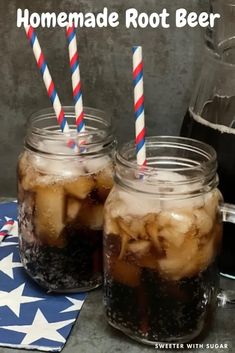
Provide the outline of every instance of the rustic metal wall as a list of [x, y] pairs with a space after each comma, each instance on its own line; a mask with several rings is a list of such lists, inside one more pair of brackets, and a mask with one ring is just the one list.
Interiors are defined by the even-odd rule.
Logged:
[[[80, 29], [78, 33], [84, 100], [86, 105], [106, 110], [112, 116], [119, 140], [127, 140], [134, 137], [134, 127], [131, 64], [132, 66], [131, 47], [134, 43], [143, 45], [145, 69], [144, 73], [146, 105], [146, 122], [148, 134], [177, 134], [201, 65], [203, 46], [203, 30], [199, 28], [193, 29], [186, 28], [177, 29], [173, 26], [168, 29], [136, 29], [127, 30], [122, 22], [118, 28], [98, 29]], [[141, 11], [151, 12], [160, 10], [165, 7], [172, 13], [178, 8], [183, 7], [191, 11], [200, 11], [207, 6], [207, 1], [193, 0], [86, 0], [0, 0], [0, 57], [1, 61], [0, 100], [0, 117], [1, 121], [0, 138], [0, 163], [2, 172], [0, 176], [0, 196], [15, 195], [16, 187], [15, 171], [17, 156], [22, 148], [26, 120], [32, 112], [49, 105], [48, 98], [23, 29], [16, 28], [16, 14], [17, 8], [26, 8], [36, 12], [49, 11], [99, 11], [105, 6], [114, 11], [118, 11], [122, 16], [127, 8], [134, 7]], [[72, 104], [70, 75], [68, 63], [68, 56], [64, 29], [56, 28], [54, 29], [38, 29], [37, 32], [56, 84], [61, 99], [64, 104]]]

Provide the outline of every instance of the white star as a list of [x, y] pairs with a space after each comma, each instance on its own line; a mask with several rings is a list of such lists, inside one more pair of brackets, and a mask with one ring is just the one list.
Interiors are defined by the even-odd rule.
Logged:
[[11, 254], [7, 256], [1, 260], [0, 261], [0, 271], [1, 271], [14, 280], [13, 269], [19, 267], [23, 267], [21, 263], [17, 262], [13, 262], [13, 253], [11, 253]]
[[[8, 234], [10, 236], [18, 237], [18, 222], [14, 220], [14, 223], [11, 229]], [[7, 217], [5, 217], [6, 222], [7, 221], [11, 220], [11, 218]]]
[[78, 300], [73, 298], [67, 297], [66, 297], [73, 305], [62, 311], [60, 313], [70, 312], [72, 311], [76, 311], [81, 309], [84, 302], [84, 300]]
[[9, 309], [13, 311], [16, 316], [19, 317], [21, 304], [35, 302], [40, 300], [44, 300], [44, 298], [33, 297], [23, 296], [22, 294], [24, 290], [25, 284], [23, 284], [9, 292], [1, 291], [0, 292], [0, 307], [4, 306], [8, 306]]
[[44, 338], [53, 341], [65, 343], [66, 341], [64, 337], [56, 331], [70, 324], [77, 319], [72, 319], [64, 321], [56, 322], [49, 323], [44, 316], [40, 309], [38, 309], [32, 324], [28, 325], [6, 326], [0, 326], [1, 328], [17, 332], [25, 333], [26, 334], [24, 338], [21, 343], [22, 344], [28, 345], [42, 338]]
[[5, 247], [15, 245], [19, 243], [17, 242], [9, 242], [5, 241], [1, 243], [1, 247]]

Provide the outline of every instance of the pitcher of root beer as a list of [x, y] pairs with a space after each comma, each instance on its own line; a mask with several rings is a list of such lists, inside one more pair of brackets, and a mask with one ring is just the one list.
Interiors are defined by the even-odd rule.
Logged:
[[40, 285], [49, 291], [62, 292], [68, 292], [89, 290], [100, 286], [102, 282], [102, 243], [103, 221], [103, 206], [113, 183], [112, 173], [113, 169], [112, 159], [115, 146], [115, 140], [113, 136], [110, 122], [103, 112], [89, 108], [85, 108], [85, 116], [86, 132], [78, 136], [76, 131], [75, 118], [72, 107], [65, 107], [66, 116], [72, 130], [70, 137], [79, 142], [83, 141], [79, 153], [68, 147], [67, 142], [68, 137], [59, 130], [54, 112], [50, 108], [40, 111], [31, 117], [25, 141], [25, 148], [19, 159], [18, 168], [19, 233], [19, 244], [21, 260], [28, 274]]
[[116, 157], [115, 184], [106, 201], [104, 216], [104, 302], [107, 319], [110, 325], [120, 330], [132, 338], [147, 344], [154, 345], [158, 342], [188, 342], [198, 336], [209, 324], [216, 309], [219, 286], [218, 256], [222, 237], [222, 219], [235, 222], [235, 206], [222, 204], [222, 196], [217, 187], [218, 183], [216, 153], [211, 146], [192, 139], [172, 137], [154, 137], [146, 139], [147, 167], [137, 167], [135, 143], [128, 143], [119, 148]]
[[[200, 76], [191, 100], [189, 109], [184, 119], [180, 135], [199, 139], [213, 146], [217, 153], [218, 157], [218, 172], [220, 180], [219, 187], [223, 195], [226, 202], [235, 203], [235, 189], [234, 185], [235, 175], [235, 75], [235, 0], [212, 0], [211, 5], [212, 12], [221, 14], [221, 19], [217, 20], [214, 28], [208, 29], [206, 37], [206, 51], [202, 69]], [[223, 243], [220, 261], [220, 268], [221, 274], [227, 277], [235, 279], [235, 227], [232, 223], [227, 223], [224, 228], [224, 234]]]

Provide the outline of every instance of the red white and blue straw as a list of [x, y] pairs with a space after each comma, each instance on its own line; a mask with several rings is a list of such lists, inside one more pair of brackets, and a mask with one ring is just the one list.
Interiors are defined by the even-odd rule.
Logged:
[[[31, 25], [26, 25], [25, 28], [26, 34], [33, 50], [34, 55], [39, 69], [41, 73], [43, 80], [47, 90], [48, 95], [52, 103], [56, 116], [58, 122], [63, 133], [70, 133], [70, 129], [63, 109], [57, 93], [55, 87], [54, 83], [50, 74], [44, 55], [42, 51], [37, 37], [34, 30]], [[78, 150], [76, 143], [70, 139], [67, 144], [76, 151]]]
[[82, 94], [81, 87], [81, 79], [80, 72], [79, 57], [77, 47], [76, 33], [75, 30], [74, 25], [68, 25], [67, 27], [66, 34], [68, 42], [69, 56], [70, 62], [70, 66], [72, 77], [72, 83], [73, 95], [75, 106], [76, 124], [78, 133], [80, 133], [85, 132], [84, 113]]
[[144, 98], [143, 75], [143, 68], [142, 47], [140, 46], [134, 46], [132, 50], [133, 52], [133, 73], [134, 95], [134, 100], [135, 124], [135, 128], [136, 138], [135, 138], [137, 158], [137, 164], [140, 166], [145, 166], [147, 162], [146, 161], [146, 155], [145, 132], [145, 121], [144, 102]]
[[9, 233], [12, 229], [14, 224], [14, 220], [10, 219], [8, 219], [4, 225], [0, 230], [0, 245], [3, 240]]

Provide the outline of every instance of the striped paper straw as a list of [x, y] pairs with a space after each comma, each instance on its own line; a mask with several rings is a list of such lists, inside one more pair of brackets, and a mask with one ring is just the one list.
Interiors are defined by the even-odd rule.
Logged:
[[12, 229], [14, 224], [14, 220], [10, 219], [8, 219], [4, 225], [0, 230], [0, 245], [3, 240], [9, 233]]
[[[41, 73], [43, 80], [47, 90], [48, 95], [52, 103], [58, 122], [63, 133], [69, 133], [70, 129], [63, 109], [57, 93], [45, 59], [44, 55], [42, 51], [37, 37], [34, 30], [31, 25], [26, 25], [25, 28], [26, 34], [33, 50], [34, 55], [39, 69]], [[70, 139], [66, 144], [77, 152], [78, 148], [75, 142]]]
[[135, 138], [137, 158], [137, 164], [140, 166], [146, 166], [146, 156], [145, 133], [145, 124], [144, 101], [143, 77], [143, 67], [142, 50], [142, 46], [136, 46], [132, 48], [133, 54], [133, 73], [134, 95], [134, 100], [135, 124], [135, 128], [136, 138]]
[[70, 62], [70, 66], [72, 77], [72, 82], [73, 96], [75, 104], [75, 109], [76, 121], [77, 131], [80, 133], [85, 131], [84, 114], [83, 101], [82, 97], [81, 84], [80, 70], [79, 61], [79, 57], [77, 47], [77, 43], [75, 30], [74, 25], [70, 26], [69, 24], [67, 27], [66, 34], [68, 42], [69, 56]]

